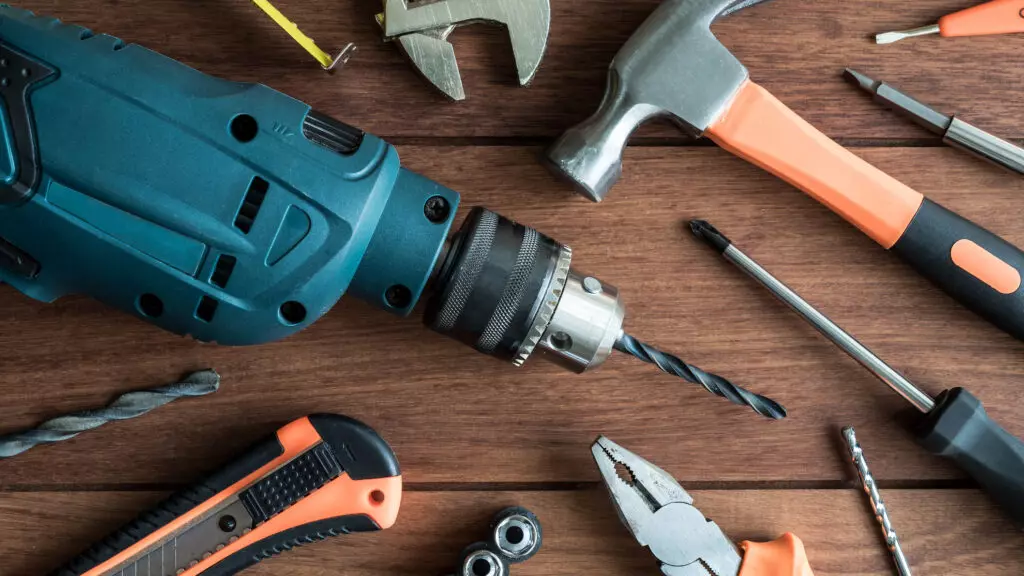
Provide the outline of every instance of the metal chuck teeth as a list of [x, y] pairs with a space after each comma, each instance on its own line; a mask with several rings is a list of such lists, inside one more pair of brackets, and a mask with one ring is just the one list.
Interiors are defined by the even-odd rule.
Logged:
[[526, 338], [520, 347], [513, 362], [514, 366], [521, 367], [532, 354], [541, 339], [545, 334], [563, 293], [570, 271], [572, 255], [572, 248], [563, 245], [560, 250], [554, 272], [548, 289], [541, 302], [541, 307], [532, 325]]
[[450, 243], [450, 248], [436, 274], [435, 290], [427, 306], [424, 322], [433, 329], [473, 347], [478, 351], [521, 366], [540, 348], [546, 358], [578, 373], [597, 367], [609, 357], [620, 331], [625, 311], [615, 287], [572, 269], [572, 249], [541, 233], [481, 208], [475, 208]]

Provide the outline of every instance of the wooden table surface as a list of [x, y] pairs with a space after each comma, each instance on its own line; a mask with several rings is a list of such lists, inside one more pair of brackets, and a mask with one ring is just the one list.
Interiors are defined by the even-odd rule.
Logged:
[[[351, 299], [299, 336], [271, 345], [236, 350], [190, 342], [77, 296], [44, 306], [1, 286], [0, 431], [15, 431], [64, 412], [103, 405], [120, 392], [159, 384], [208, 365], [223, 373], [223, 388], [212, 397], [177, 403], [147, 415], [0, 463], [0, 575], [40, 576], [177, 487], [184, 487], [285, 422], [312, 412], [342, 412], [370, 423], [392, 444], [402, 464], [407, 492], [398, 524], [387, 533], [334, 539], [271, 559], [246, 574], [288, 576], [439, 574], [452, 567], [461, 548], [479, 537], [490, 514], [511, 503], [533, 508], [545, 523], [546, 547], [538, 557], [514, 569], [516, 576], [658, 574], [653, 558], [629, 537], [600, 486], [588, 445], [602, 433], [661, 465], [694, 493], [698, 506], [735, 538], [771, 539], [791, 530], [803, 538], [817, 576], [887, 574], [894, 572], [867, 504], [842, 453], [839, 428], [855, 424], [909, 556], [918, 574], [1024, 574], [1021, 537], [962, 472], [919, 449], [900, 419], [908, 405], [760, 289], [688, 235], [681, 224], [690, 217], [706, 217], [772, 271], [913, 380], [934, 393], [957, 384], [971, 388], [1011, 433], [1024, 434], [1021, 344], [963, 309], [832, 213], [782, 182], [712, 146], [689, 143], [667, 124], [643, 128], [627, 153], [624, 180], [601, 206], [574, 196], [536, 161], [545, 143], [592, 112], [603, 94], [607, 62], [658, 3], [654, 0], [554, 0], [550, 48], [532, 88], [519, 88], [504, 32], [479, 26], [453, 35], [469, 100], [450, 104], [419, 79], [393, 45], [382, 44], [372, 17], [380, 2], [281, 0], [278, 6], [326, 48], [355, 40], [360, 52], [343, 72], [331, 78], [245, 0], [22, 0], [23, 6], [145, 45], [211, 74], [268, 84], [395, 143], [406, 165], [461, 192], [466, 206], [480, 203], [573, 245], [577, 265], [620, 287], [628, 307], [628, 330], [787, 405], [791, 417], [774, 424], [620, 355], [592, 374], [577, 377], [539, 360], [517, 370], [429, 332], [416, 319], [399, 320]], [[718, 22], [715, 32], [748, 65], [753, 78], [830, 136], [899, 179], [1022, 246], [1024, 180], [945, 147], [938, 139], [873, 104], [838, 77], [845, 65], [876, 75], [1004, 137], [1024, 138], [1020, 94], [1024, 88], [1024, 36], [965, 39], [925, 38], [885, 47], [869, 41], [873, 32], [923, 25], [971, 1], [778, 0]]]

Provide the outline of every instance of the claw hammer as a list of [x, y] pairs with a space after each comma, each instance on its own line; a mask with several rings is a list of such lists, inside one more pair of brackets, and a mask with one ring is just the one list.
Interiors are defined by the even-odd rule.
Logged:
[[1015, 246], [894, 179], [822, 134], [763, 88], [750, 80], [748, 70], [710, 31], [715, 20], [766, 0], [665, 0], [621, 50], [611, 65], [606, 96], [597, 113], [565, 133], [546, 153], [553, 170], [569, 179], [585, 197], [601, 202], [622, 174], [622, 154], [629, 137], [642, 123], [656, 117], [668, 117], [691, 136], [706, 136], [728, 151], [780, 177], [836, 212], [885, 248], [894, 251], [919, 272], [970, 309], [1018, 339], [1024, 340], [1024, 253]]

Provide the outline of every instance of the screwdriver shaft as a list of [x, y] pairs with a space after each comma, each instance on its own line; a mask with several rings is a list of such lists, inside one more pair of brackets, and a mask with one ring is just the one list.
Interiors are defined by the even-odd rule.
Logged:
[[907, 559], [902, 549], [896, 532], [889, 517], [888, 510], [878, 489], [877, 484], [869, 468], [862, 449], [856, 437], [854, 427], [846, 427], [841, 431], [849, 449], [849, 455], [859, 475], [863, 488], [869, 499], [876, 518], [880, 525], [886, 542], [887, 547], [890, 551], [900, 576], [911, 576], [911, 570]]
[[836, 324], [763, 268], [755, 261], [738, 249], [723, 235], [707, 222], [696, 220], [691, 223], [691, 228], [696, 235], [714, 247], [728, 260], [745, 272], [790, 307], [819, 331], [922, 412], [929, 413], [935, 406], [934, 399], [900, 374]]
[[183, 381], [154, 389], [130, 392], [119, 397], [105, 408], [80, 412], [61, 416], [44, 422], [33, 429], [0, 436], [0, 459], [10, 458], [41, 444], [55, 443], [71, 439], [83, 432], [97, 428], [112, 421], [125, 420], [138, 417], [180, 398], [203, 396], [218, 391], [220, 380], [219, 375], [210, 369], [192, 374]]
[[987, 161], [1019, 174], [1024, 174], [1024, 149], [1011, 142], [1007, 141], [955, 117], [944, 114], [919, 101], [889, 84], [874, 79], [854, 70], [847, 68], [844, 72], [844, 77], [849, 81], [871, 95], [875, 101], [907, 117], [917, 124], [942, 137], [945, 143], [977, 156]]

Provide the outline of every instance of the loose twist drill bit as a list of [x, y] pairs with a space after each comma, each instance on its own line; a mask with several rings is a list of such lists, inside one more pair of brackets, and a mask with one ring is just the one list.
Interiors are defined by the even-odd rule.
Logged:
[[204, 370], [190, 375], [183, 381], [154, 389], [130, 392], [118, 397], [115, 401], [105, 408], [80, 412], [58, 417], [44, 422], [34, 429], [0, 436], [0, 459], [9, 458], [22, 453], [38, 445], [59, 442], [73, 438], [83, 432], [97, 428], [109, 422], [136, 418], [179, 398], [204, 396], [216, 392], [220, 383], [220, 376], [213, 370]]
[[887, 547], [890, 551], [900, 576], [911, 576], [909, 564], [902, 550], [897, 534], [893, 527], [886, 507], [873, 476], [868, 467], [863, 451], [856, 438], [854, 427], [845, 427], [842, 432], [849, 449], [849, 455], [856, 468], [863, 487], [869, 498], [877, 520], [881, 526]]
[[787, 413], [786, 409], [775, 401], [742, 388], [717, 375], [708, 373], [697, 367], [686, 363], [676, 356], [666, 353], [646, 344], [627, 334], [622, 334], [615, 344], [615, 349], [657, 366], [661, 370], [690, 382], [698, 384], [711, 393], [724, 398], [735, 404], [748, 406], [762, 416], [778, 420], [786, 417]]

